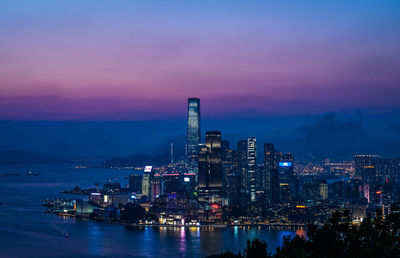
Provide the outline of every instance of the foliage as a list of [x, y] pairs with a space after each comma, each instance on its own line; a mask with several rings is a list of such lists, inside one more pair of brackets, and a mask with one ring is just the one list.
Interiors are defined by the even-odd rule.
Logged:
[[244, 250], [244, 253], [240, 252], [236, 254], [230, 251], [227, 251], [219, 255], [215, 255], [207, 257], [209, 258], [242, 258], [251, 257], [264, 258], [271, 257], [271, 256], [267, 251], [267, 243], [258, 239], [255, 239], [252, 241], [247, 240], [247, 246]]

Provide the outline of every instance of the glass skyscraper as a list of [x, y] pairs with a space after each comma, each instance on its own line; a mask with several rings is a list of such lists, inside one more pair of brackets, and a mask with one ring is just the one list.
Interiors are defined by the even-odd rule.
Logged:
[[196, 98], [188, 98], [188, 114], [187, 137], [187, 158], [188, 172], [198, 174], [198, 164], [199, 146], [201, 139], [200, 115], [200, 99]]
[[222, 220], [222, 183], [223, 175], [221, 155], [221, 133], [216, 131], [206, 132], [206, 144], [201, 146], [198, 160], [199, 162], [198, 199], [198, 215], [199, 219], [205, 222], [212, 222]]
[[248, 138], [247, 145], [247, 183], [248, 191], [250, 195], [250, 202], [253, 204], [257, 201], [256, 196], [256, 171], [257, 167], [256, 158], [256, 138]]
[[266, 199], [272, 204], [278, 204], [280, 201], [280, 182], [278, 166], [280, 161], [282, 161], [283, 157], [282, 153], [278, 152], [277, 151], [272, 143], [264, 143], [264, 167], [266, 175], [265, 181], [264, 190], [266, 194]]

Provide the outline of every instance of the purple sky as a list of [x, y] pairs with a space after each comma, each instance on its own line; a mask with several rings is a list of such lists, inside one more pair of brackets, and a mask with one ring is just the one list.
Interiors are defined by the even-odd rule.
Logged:
[[323, 112], [365, 108], [390, 109], [400, 107], [400, 3], [393, 1], [309, 1], [296, 4], [283, 1], [273, 3], [266, 1], [203, 1], [196, 3], [189, 1], [169, 1], [164, 3], [147, 1], [55, 1], [0, 1], [0, 119], [101, 120], [139, 120], [186, 116], [186, 97], [201, 97], [204, 112], [212, 113], [214, 117], [231, 115], [306, 114], [318, 114]]

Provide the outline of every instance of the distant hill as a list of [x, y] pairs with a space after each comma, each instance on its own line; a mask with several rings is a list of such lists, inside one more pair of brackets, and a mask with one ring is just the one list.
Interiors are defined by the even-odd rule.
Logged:
[[108, 168], [111, 167], [119, 167], [136, 166], [140, 167], [141, 166], [152, 165], [156, 166], [166, 164], [170, 162], [170, 158], [167, 154], [161, 155], [155, 155], [155, 156], [143, 154], [137, 154], [132, 156], [124, 157], [116, 157], [108, 160], [104, 162], [103, 166]]
[[55, 163], [59, 163], [66, 162], [66, 160], [52, 156], [48, 154], [38, 152], [34, 152], [21, 150], [0, 150], [0, 165], [4, 165], [27, 164], [34, 164]]

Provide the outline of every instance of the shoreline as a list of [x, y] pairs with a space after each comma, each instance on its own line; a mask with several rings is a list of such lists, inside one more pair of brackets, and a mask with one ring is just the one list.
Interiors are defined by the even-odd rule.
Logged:
[[58, 213], [52, 213], [62, 217], [71, 217], [85, 220], [89, 220], [97, 222], [100, 222], [108, 224], [122, 225], [128, 228], [134, 228], [153, 227], [158, 228], [162, 227], [179, 228], [211, 228], [209, 227], [216, 228], [241, 227], [306, 227], [308, 224], [294, 223], [287, 224], [279, 223], [274, 223], [262, 224], [258, 223], [250, 224], [214, 224], [192, 225], [183, 225], [161, 224], [130, 224], [122, 222], [113, 221], [109, 221], [97, 218], [93, 218], [74, 214]]

